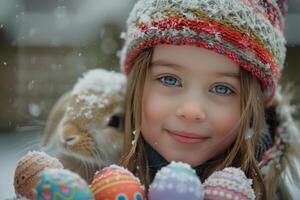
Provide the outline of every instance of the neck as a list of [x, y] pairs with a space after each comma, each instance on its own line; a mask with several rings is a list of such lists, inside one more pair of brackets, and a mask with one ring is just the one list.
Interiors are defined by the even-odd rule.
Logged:
[[[149, 144], [146, 141], [144, 142], [145, 152], [147, 156], [149, 171], [151, 181], [151, 183], [154, 178], [156, 173], [163, 167], [169, 164], [169, 162], [162, 156]], [[204, 170], [207, 166], [207, 164], [202, 164], [196, 167], [193, 167], [197, 174], [200, 178], [201, 180], [201, 176]]]

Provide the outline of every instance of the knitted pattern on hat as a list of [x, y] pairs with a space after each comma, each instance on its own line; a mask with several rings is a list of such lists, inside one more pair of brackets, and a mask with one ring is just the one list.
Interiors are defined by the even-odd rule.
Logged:
[[121, 53], [121, 65], [126, 74], [130, 72], [134, 59], [144, 50], [160, 44], [179, 45], [191, 45], [212, 50], [227, 57], [252, 74], [259, 79], [262, 83], [266, 97], [271, 98], [274, 94], [277, 82], [280, 77], [280, 71], [283, 67], [286, 51], [285, 44], [286, 42], [283, 33], [283, 19], [282, 8], [279, 7], [275, 0], [139, 0], [135, 5], [127, 21], [127, 33], [124, 33], [120, 36], [125, 39], [125, 44]]

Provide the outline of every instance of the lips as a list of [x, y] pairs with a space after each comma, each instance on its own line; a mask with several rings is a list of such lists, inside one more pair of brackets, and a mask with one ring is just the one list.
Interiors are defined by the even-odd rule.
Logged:
[[166, 130], [169, 135], [178, 142], [180, 143], [189, 144], [195, 144], [200, 143], [209, 138], [210, 137], [200, 136], [198, 135], [193, 133], [180, 131], [168, 130]]

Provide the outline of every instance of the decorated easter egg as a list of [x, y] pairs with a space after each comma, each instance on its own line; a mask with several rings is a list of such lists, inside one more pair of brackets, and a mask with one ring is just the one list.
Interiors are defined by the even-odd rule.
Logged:
[[252, 183], [252, 179], [247, 179], [243, 171], [238, 168], [229, 167], [224, 169], [221, 171], [217, 171], [215, 172], [205, 180], [204, 184], [205, 200], [220, 200], [227, 199], [242, 200], [240, 199], [247, 200], [255, 200], [255, 194], [253, 188], [251, 187]]
[[158, 171], [154, 179], [149, 188], [148, 199], [151, 200], [165, 200], [169, 199], [176, 200], [181, 200], [185, 199], [192, 200], [202, 200], [204, 195], [203, 188], [202, 184], [195, 171], [195, 170], [190, 167], [190, 165], [180, 162], [171, 162], [170, 164], [164, 167]]
[[38, 175], [43, 169], [48, 168], [58, 168], [62, 169], [64, 167], [63, 166], [57, 159], [50, 156], [43, 152], [33, 151], [32, 151], [23, 156], [18, 163], [15, 171], [14, 180], [14, 186], [16, 194], [19, 197], [25, 197], [29, 199], [35, 199], [35, 193], [33, 189], [34, 189], [37, 183], [40, 179]]
[[77, 174], [68, 170], [64, 169], [44, 169], [40, 174], [41, 178], [36, 187], [37, 200], [65, 200], [69, 199], [80, 200], [89, 200], [94, 199], [92, 193], [89, 188], [88, 184]]
[[142, 200], [146, 199], [145, 194], [144, 188], [141, 184], [138, 178], [134, 176], [131, 172], [124, 168], [116, 165], [112, 165], [97, 172], [92, 182], [90, 187], [94, 195], [96, 200], [104, 200], [102, 199], [109, 200]]

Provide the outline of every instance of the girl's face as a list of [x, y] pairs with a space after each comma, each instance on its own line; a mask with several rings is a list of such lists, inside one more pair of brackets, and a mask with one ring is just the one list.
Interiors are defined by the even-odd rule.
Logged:
[[232, 144], [236, 137], [240, 115], [240, 95], [239, 66], [227, 58], [212, 51], [197, 47], [187, 46], [159, 45], [155, 48], [151, 64], [144, 88], [142, 102], [142, 124], [141, 126], [142, 134], [146, 141], [164, 157], [168, 161], [172, 160], [186, 162], [193, 166], [197, 166], [203, 163], [222, 152]]

